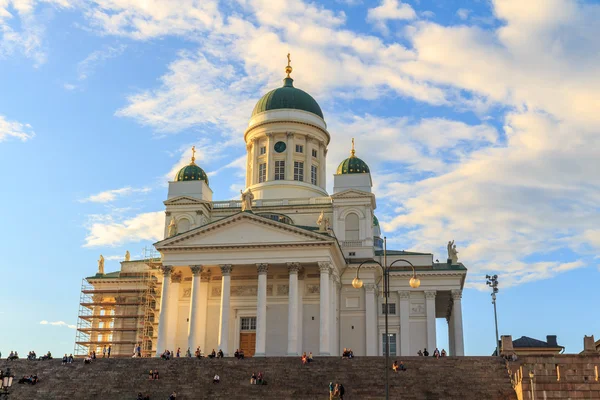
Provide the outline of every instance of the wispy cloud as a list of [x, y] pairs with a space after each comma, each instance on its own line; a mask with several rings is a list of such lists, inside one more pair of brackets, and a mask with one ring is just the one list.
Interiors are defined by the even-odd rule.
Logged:
[[387, 21], [396, 20], [414, 20], [417, 16], [415, 10], [410, 5], [399, 0], [382, 0], [380, 5], [374, 8], [369, 8], [367, 15], [367, 21], [374, 24], [383, 32], [387, 34], [388, 30], [386, 23]]
[[151, 188], [140, 188], [124, 187], [124, 188], [108, 190], [92, 195], [80, 200], [80, 202], [106, 203], [114, 201], [118, 198], [132, 195], [138, 193], [147, 193], [151, 191]]
[[40, 321], [41, 326], [42, 325], [62, 326], [63, 326], [67, 327], [71, 329], [76, 329], [76, 325], [68, 324], [66, 322], [62, 321], [57, 321], [51, 322], [44, 320]]
[[95, 216], [94, 221], [88, 227], [88, 234], [85, 239], [84, 247], [118, 246], [127, 243], [146, 241], [156, 241], [162, 238], [164, 234], [165, 213], [160, 211], [139, 214], [132, 217], [123, 218], [110, 215]]
[[15, 139], [23, 141], [23, 142], [31, 139], [35, 136], [35, 132], [30, 124], [7, 120], [4, 116], [0, 115], [0, 142], [5, 141], [11, 139]]
[[99, 50], [94, 51], [90, 54], [77, 65], [78, 76], [78, 80], [82, 81], [86, 79], [94, 73], [96, 68], [107, 60], [117, 57], [123, 53], [127, 46], [123, 44], [113, 46], [106, 46]]

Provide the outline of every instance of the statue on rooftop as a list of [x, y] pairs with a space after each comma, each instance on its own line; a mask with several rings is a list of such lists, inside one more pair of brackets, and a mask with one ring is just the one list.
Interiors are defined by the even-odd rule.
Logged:
[[454, 265], [458, 263], [458, 252], [454, 243], [455, 241], [453, 240], [449, 241], [447, 246], [448, 252], [448, 260], [451, 260], [451, 264]]
[[173, 218], [172, 216], [170, 223], [168, 227], [168, 237], [171, 237], [177, 235], [177, 227], [174, 216]]
[[252, 211], [252, 201], [254, 200], [254, 196], [249, 188], [244, 192], [240, 190], [241, 198], [241, 210], [244, 211]]
[[125, 256], [125, 261], [128, 261], [126, 262], [130, 261], [130, 253], [127, 249]]
[[98, 274], [104, 275], [104, 259], [103, 255], [100, 255], [100, 257], [98, 261]]

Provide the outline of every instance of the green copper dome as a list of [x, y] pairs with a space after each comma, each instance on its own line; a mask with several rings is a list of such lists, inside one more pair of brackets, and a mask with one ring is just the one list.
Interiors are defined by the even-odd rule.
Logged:
[[292, 77], [285, 78], [283, 87], [275, 89], [267, 93], [258, 101], [252, 113], [253, 116], [266, 111], [280, 109], [293, 109], [300, 110], [312, 113], [324, 119], [322, 111], [315, 99], [307, 93], [294, 87]]
[[175, 181], [196, 181], [203, 180], [208, 186], [209, 182], [208, 177], [204, 170], [198, 166], [195, 162], [195, 156], [196, 150], [194, 145], [192, 148], [192, 156], [190, 164], [182, 168], [178, 172], [175, 177]]
[[190, 181], [201, 180], [205, 181], [207, 185], [210, 183], [206, 174], [202, 168], [195, 164], [191, 164], [184, 167], [179, 170], [175, 177], [175, 181]]
[[354, 139], [352, 139], [352, 145], [351, 156], [340, 163], [337, 169], [337, 174], [351, 174], [366, 173], [370, 173], [370, 170], [368, 166], [364, 161], [359, 158], [355, 156]]

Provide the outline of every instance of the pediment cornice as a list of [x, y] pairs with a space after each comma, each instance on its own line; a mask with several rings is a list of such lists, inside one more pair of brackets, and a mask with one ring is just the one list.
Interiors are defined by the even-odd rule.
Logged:
[[202, 205], [210, 206], [210, 202], [209, 202], [191, 197], [187, 196], [177, 196], [179, 197], [172, 198], [165, 201], [162, 203], [166, 206], [185, 205], [199, 205], [204, 204]]

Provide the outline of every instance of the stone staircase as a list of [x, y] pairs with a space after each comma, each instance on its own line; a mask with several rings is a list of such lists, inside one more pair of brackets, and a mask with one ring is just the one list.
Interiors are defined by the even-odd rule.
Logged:
[[[346, 389], [345, 399], [383, 399], [385, 394], [384, 357], [360, 357], [350, 360], [343, 360], [337, 357], [317, 357], [313, 363], [303, 366], [298, 358], [270, 357], [241, 359], [175, 359], [167, 361], [153, 358], [135, 359], [99, 359], [90, 365], [85, 365], [81, 359], [63, 366], [61, 360], [39, 361], [0, 361], [0, 370], [10, 367], [16, 378], [9, 397], [12, 400], [54, 399], [135, 400], [138, 392], [149, 394], [152, 400], [165, 400], [174, 389], [179, 399], [328, 399], [328, 385], [330, 381], [343, 383]], [[431, 357], [403, 357], [407, 371], [395, 373], [390, 369], [390, 399], [433, 400], [459, 399], [464, 400], [517, 400], [504, 363], [499, 357], [448, 357], [437, 360]], [[36, 385], [16, 384], [17, 378], [36, 373], [41, 381]], [[258, 386], [249, 384], [251, 373], [262, 371], [268, 385]], [[158, 368], [160, 381], [148, 381], [148, 370]], [[220, 374], [221, 384], [212, 384], [214, 373]]]

